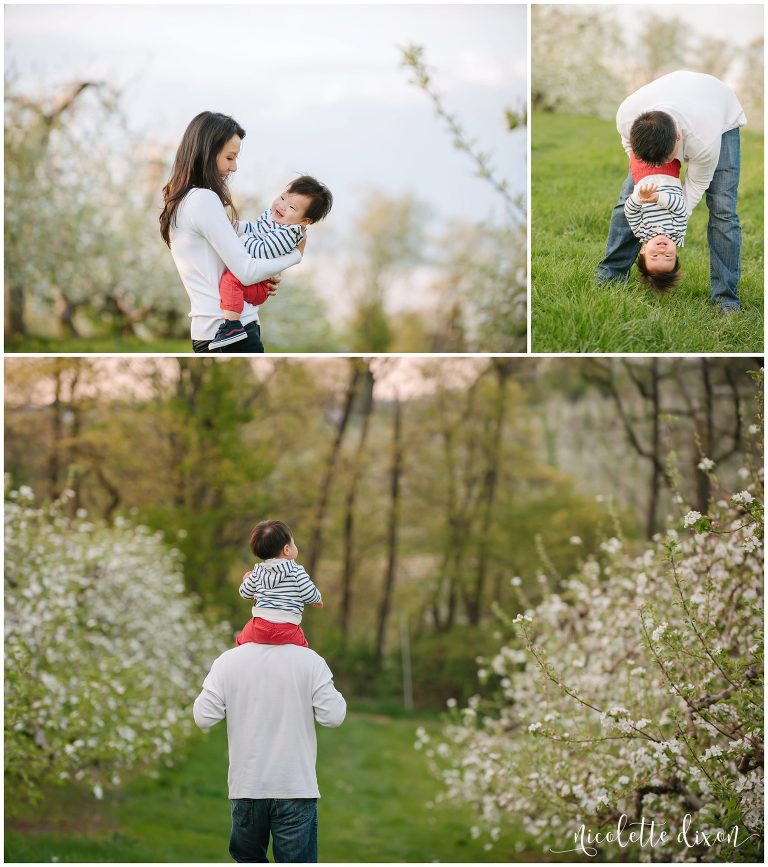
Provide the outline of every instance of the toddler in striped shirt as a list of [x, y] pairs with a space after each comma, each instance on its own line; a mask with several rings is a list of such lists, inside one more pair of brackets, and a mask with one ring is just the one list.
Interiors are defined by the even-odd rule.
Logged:
[[323, 607], [321, 594], [305, 570], [295, 562], [298, 552], [291, 529], [282, 521], [268, 520], [255, 525], [250, 537], [251, 551], [263, 561], [246, 573], [239, 589], [240, 596], [246, 599], [253, 599], [252, 618], [237, 637], [236, 645], [251, 642], [269, 644], [295, 644], [308, 648], [308, 643], [300, 626], [304, 605], [309, 604], [319, 608]]
[[[315, 178], [304, 175], [293, 180], [254, 223], [241, 224], [242, 241], [252, 258], [271, 259], [290, 253], [300, 245], [304, 238], [307, 227], [324, 219], [331, 210], [333, 198], [329, 189]], [[220, 304], [224, 319], [208, 348], [214, 350], [247, 338], [247, 333], [239, 320], [245, 301], [254, 305], [261, 305], [269, 295], [266, 281], [245, 287], [230, 271], [225, 271], [219, 284]]]
[[683, 247], [688, 217], [687, 208], [680, 179], [681, 160], [674, 159], [660, 166], [642, 162], [630, 152], [630, 169], [635, 186], [633, 192], [625, 201], [624, 208], [626, 219], [634, 235], [643, 242], [637, 261], [641, 281], [657, 291], [671, 291], [682, 279], [676, 247]]

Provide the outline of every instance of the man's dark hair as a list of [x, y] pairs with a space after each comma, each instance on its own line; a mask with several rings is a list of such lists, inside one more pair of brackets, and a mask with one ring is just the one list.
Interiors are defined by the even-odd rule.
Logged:
[[276, 520], [265, 520], [255, 526], [251, 533], [249, 542], [251, 550], [255, 556], [262, 560], [267, 560], [278, 556], [285, 546], [291, 543], [293, 536], [291, 529], [284, 522]]
[[634, 154], [638, 159], [655, 166], [663, 165], [668, 159], [674, 150], [677, 138], [677, 128], [674, 120], [668, 113], [661, 111], [649, 111], [637, 117], [630, 130], [630, 145]]
[[329, 189], [323, 184], [311, 176], [303, 175], [292, 181], [287, 188], [287, 192], [311, 197], [312, 201], [305, 214], [305, 218], [310, 219], [312, 223], [316, 223], [325, 218], [331, 210], [333, 202], [333, 197]]
[[641, 251], [638, 255], [636, 263], [640, 273], [640, 280], [649, 288], [656, 292], [663, 294], [670, 294], [682, 279], [683, 275], [680, 269], [680, 264], [679, 257], [676, 256], [675, 264], [672, 271], [658, 274], [650, 274], [647, 268], [644, 257], [644, 251]]

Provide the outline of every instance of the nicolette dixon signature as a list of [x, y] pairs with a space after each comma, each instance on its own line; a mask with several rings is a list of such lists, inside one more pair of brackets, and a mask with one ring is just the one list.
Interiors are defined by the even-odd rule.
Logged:
[[572, 852], [581, 852], [592, 858], [598, 854], [597, 846], [607, 844], [617, 844], [622, 848], [632, 845], [638, 845], [642, 848], [652, 848], [668, 844], [674, 839], [683, 846], [690, 848], [704, 845], [709, 847], [717, 843], [729, 842], [735, 849], [758, 835], [746, 834], [739, 838], [740, 826], [735, 826], [728, 831], [721, 829], [707, 833], [691, 828], [692, 822], [691, 814], [685, 814], [680, 830], [675, 834], [674, 830], [662, 828], [667, 823], [643, 818], [636, 822], [629, 822], [627, 815], [621, 814], [615, 830], [595, 831], [583, 824], [579, 828], [573, 835], [576, 846], [570, 849], [560, 850], [548, 849], [553, 854], [562, 854]]

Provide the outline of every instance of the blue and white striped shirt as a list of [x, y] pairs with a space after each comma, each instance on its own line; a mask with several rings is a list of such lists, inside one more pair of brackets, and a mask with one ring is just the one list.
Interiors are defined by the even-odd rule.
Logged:
[[634, 235], [641, 240], [647, 240], [658, 235], [665, 235], [679, 247], [683, 247], [688, 219], [688, 213], [681, 185], [669, 176], [664, 176], [664, 182], [657, 183], [658, 203], [641, 203], [637, 193], [638, 187], [660, 180], [662, 176], [644, 177], [635, 187], [632, 194], [625, 201], [624, 208], [626, 219]]
[[255, 258], [266, 259], [278, 258], [295, 250], [303, 236], [303, 228], [299, 225], [285, 225], [275, 222], [272, 218], [272, 209], [269, 208], [262, 213], [255, 223], [249, 222], [240, 225], [244, 227], [244, 234], [241, 239], [250, 255]]
[[[241, 598], [255, 600], [254, 611], [259, 608], [260, 614], [253, 616], [261, 616], [264, 610], [282, 613], [289, 622], [300, 622], [305, 605], [322, 602], [321, 594], [304, 568], [292, 560], [282, 559], [271, 559], [255, 565], [252, 571], [241, 584], [239, 591]], [[265, 619], [271, 619], [268, 615]]]

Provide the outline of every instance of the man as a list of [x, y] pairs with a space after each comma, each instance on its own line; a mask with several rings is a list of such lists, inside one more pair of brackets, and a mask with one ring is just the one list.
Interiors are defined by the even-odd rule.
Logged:
[[317, 801], [319, 794], [315, 768], [317, 748], [314, 721], [324, 726], [339, 727], [346, 715], [346, 701], [333, 685], [332, 674], [324, 660], [312, 650], [294, 645], [273, 645], [246, 643], [224, 652], [214, 662], [193, 707], [195, 723], [204, 731], [226, 717], [229, 749], [228, 788], [232, 806], [232, 827], [229, 850], [236, 862], [265, 862], [271, 833], [275, 862], [317, 862]]
[[[707, 235], [710, 251], [711, 300], [722, 313], [732, 313], [740, 307], [737, 290], [740, 274], [741, 227], [736, 210], [740, 165], [739, 129], [747, 121], [737, 97], [727, 85], [710, 75], [685, 71], [677, 71], [661, 77], [627, 97], [617, 111], [617, 127], [625, 150], [645, 162], [660, 165], [677, 158], [688, 163], [683, 190], [689, 215], [704, 195], [709, 212]], [[634, 189], [631, 172], [625, 181], [611, 218], [605, 257], [598, 265], [596, 273], [600, 283], [613, 279], [626, 281], [641, 244], [628, 226], [624, 212], [624, 202]]]

